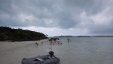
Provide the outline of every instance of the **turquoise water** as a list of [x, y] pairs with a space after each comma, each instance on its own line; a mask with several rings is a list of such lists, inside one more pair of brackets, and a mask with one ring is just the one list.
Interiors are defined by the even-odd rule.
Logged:
[[[56, 53], [54, 54], [61, 59], [61, 64], [113, 64], [113, 37], [60, 37], [60, 42], [63, 44], [61, 45], [56, 44], [52, 46], [52, 50]], [[2, 42], [0, 42], [1, 46], [0, 44], [0, 60], [1, 64], [21, 64], [21, 59], [24, 57], [32, 57], [34, 56], [48, 54], [46, 53], [50, 50], [49, 48], [51, 47], [48, 42], [48, 41], [39, 42], [39, 46], [38, 46], [34, 43], [37, 41], [29, 41], [25, 42], [5, 42], [6, 43], [5, 45], [4, 42]], [[71, 39], [69, 41], [69, 43], [67, 39]], [[10, 45], [8, 44], [7, 43], [11, 43]], [[18, 43], [20, 44], [17, 44]], [[26, 43], [28, 44], [25, 44]]]

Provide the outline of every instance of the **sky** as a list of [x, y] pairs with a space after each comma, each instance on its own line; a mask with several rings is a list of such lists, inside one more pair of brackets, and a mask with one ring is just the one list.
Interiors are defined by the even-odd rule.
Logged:
[[0, 26], [6, 26], [15, 28], [19, 28], [26, 29], [34, 31], [41, 32], [48, 35], [49, 36], [57, 36], [64, 35], [81, 36], [87, 35], [90, 36], [109, 36], [113, 35], [113, 0], [0, 0]]

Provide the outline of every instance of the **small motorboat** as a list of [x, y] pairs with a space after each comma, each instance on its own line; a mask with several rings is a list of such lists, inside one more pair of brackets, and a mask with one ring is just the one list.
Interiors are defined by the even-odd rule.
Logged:
[[[22, 60], [22, 64], [59, 64], [60, 63], [60, 59], [57, 57], [49, 55], [42, 55], [44, 56], [40, 56], [29, 58], [23, 58]], [[51, 54], [51, 53], [50, 52], [50, 54]]]

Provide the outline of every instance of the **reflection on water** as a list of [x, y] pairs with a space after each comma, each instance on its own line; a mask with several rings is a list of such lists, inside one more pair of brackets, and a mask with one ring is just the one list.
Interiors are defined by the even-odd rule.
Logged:
[[[61, 64], [113, 64], [113, 37], [60, 37], [60, 40], [56, 41], [57, 42], [51, 43], [51, 42], [47, 40], [43, 41], [34, 41], [22, 42], [18, 42], [12, 43], [9, 45], [7, 45], [8, 41], [5, 45], [5, 43], [0, 43], [1, 44], [0, 47], [0, 60], [1, 64], [21, 64], [21, 59], [24, 57], [33, 57], [39, 55], [44, 55], [49, 53], [47, 53], [52, 47], [52, 49], [55, 53], [55, 55], [59, 57], [61, 60]], [[10, 45], [14, 45], [15, 46], [10, 46]], [[6, 46], [8, 47], [5, 47]]]

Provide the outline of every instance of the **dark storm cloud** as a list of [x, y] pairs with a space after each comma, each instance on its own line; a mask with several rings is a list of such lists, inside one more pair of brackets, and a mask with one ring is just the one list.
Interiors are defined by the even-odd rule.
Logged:
[[[1, 20], [0, 18], [1, 25], [5, 25], [10, 26], [8, 25], [15, 26], [24, 26], [22, 25], [27, 26], [31, 25], [40, 26], [48, 26], [43, 22], [46, 22], [42, 20], [47, 19], [48, 19], [48, 18], [52, 20], [52, 22], [55, 22], [53, 23], [58, 25], [53, 27], [69, 28], [73, 27], [75, 25], [74, 21], [71, 17], [70, 11], [65, 11], [67, 10], [69, 10], [65, 8], [63, 4], [60, 0], [59, 1], [47, 0], [1, 0], [1, 2], [0, 3], [3, 3], [1, 4], [0, 5], [0, 12], [2, 15], [1, 14]], [[36, 20], [31, 20], [26, 18], [25, 16], [27, 15], [28, 16], [30, 15], [36, 18], [34, 19]], [[17, 17], [21, 14], [23, 14], [23, 18], [19, 18]], [[6, 17], [2, 18], [5, 15], [11, 17], [9, 18]], [[29, 24], [29, 21], [31, 21], [33, 22]], [[23, 21], [21, 20], [24, 19]], [[26, 19], [28, 20], [27, 22]], [[47, 20], [46, 23], [48, 22]], [[12, 19], [13, 17], [13, 21]]]
[[26, 27], [33, 26], [47, 28], [47, 27], [52, 28], [58, 28], [63, 30], [64, 29], [72, 29], [73, 31], [80, 30], [86, 30], [79, 33], [85, 32], [95, 34], [101, 34], [99, 33], [105, 34], [103, 33], [113, 34], [113, 27], [112, 29], [113, 23], [113, 11], [112, 13], [113, 7], [113, 0], [0, 0], [0, 26], [4, 26], [19, 27]]

